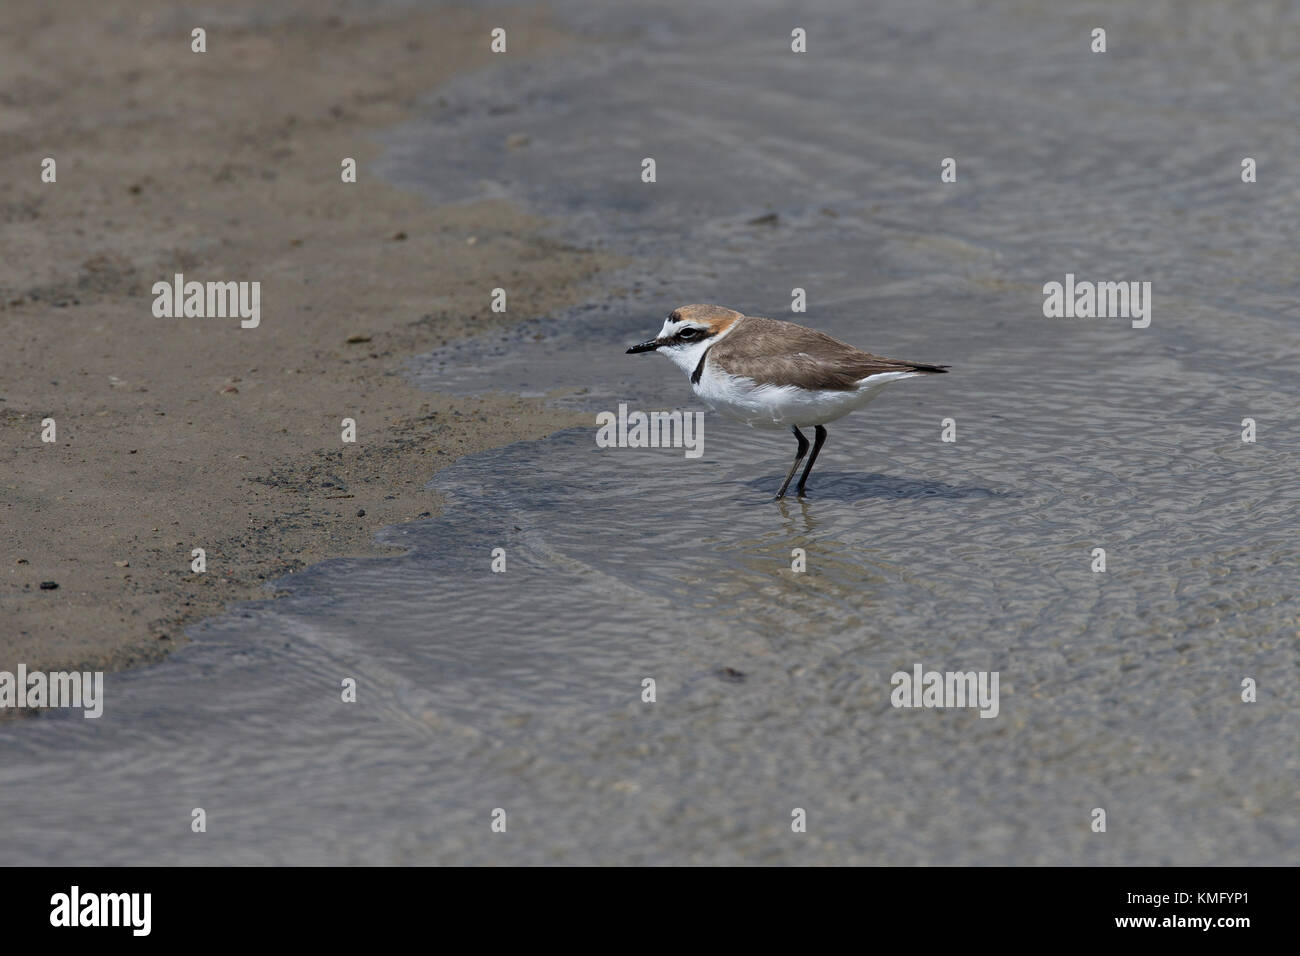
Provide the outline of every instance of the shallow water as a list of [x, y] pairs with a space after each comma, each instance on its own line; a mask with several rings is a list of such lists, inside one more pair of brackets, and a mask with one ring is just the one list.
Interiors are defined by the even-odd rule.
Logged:
[[[561, 3], [560, 16], [607, 39], [577, 55], [466, 77], [430, 100], [426, 120], [388, 135], [384, 174], [442, 201], [505, 194], [555, 219], [564, 241], [604, 244], [635, 259], [578, 311], [414, 362], [411, 375], [432, 389], [570, 391], [561, 401], [587, 410], [701, 408], [668, 361], [621, 351], [654, 333], [672, 306], [702, 300], [807, 323], [882, 354], [953, 364], [953, 374], [898, 383], [867, 409], [833, 425], [806, 500], [770, 501], [793, 453], [793, 439], [705, 416], [705, 450], [596, 448], [593, 426], [463, 459], [431, 482], [448, 500], [442, 517], [384, 532], [410, 552], [394, 559], [331, 562], [277, 583], [291, 596], [206, 622], [166, 665], [109, 677], [104, 719], [50, 716], [0, 729], [0, 863], [1220, 863], [1288, 864], [1296, 855], [1298, 570], [1294, 370], [1300, 353], [1292, 234], [1300, 195], [1283, 174], [1297, 143], [1300, 14], [1255, 4], [1034, 5], [893, 1], [859, 12], [846, 2], [792, 15], [758, 9], [739, 22], [720, 3], [591, 14]], [[1043, 318], [1041, 285], [1065, 277], [1153, 282], [1153, 322]], [[1000, 672], [1000, 714], [892, 708], [890, 675], [925, 668]], [[1088, 34], [1106, 24], [1111, 53], [1089, 54]], [[787, 52], [794, 25], [809, 29], [809, 54]], [[790, 289], [808, 289], [808, 315], [789, 315]], [[1257, 158], [1261, 182], [1240, 183], [1239, 161]], [[359, 703], [338, 702], [343, 677], [358, 679]], [[959, 182], [939, 184], [939, 162], [955, 156]], [[657, 157], [658, 183], [640, 183], [642, 157]], [[1240, 703], [1241, 678], [1259, 681], [1259, 702]], [[208, 811], [208, 833], [190, 833], [190, 810]], [[1244, 416], [1259, 421], [1258, 443], [1239, 440]], [[791, 833], [791, 808], [808, 811], [808, 833]], [[1092, 808], [1106, 808], [1108, 833], [1090, 832]], [[940, 442], [942, 418], [956, 419], [957, 442]], [[1093, 547], [1107, 549], [1107, 572], [1091, 572]], [[507, 834], [489, 831], [496, 807], [508, 813]], [[793, 548], [806, 551], [807, 573], [790, 571]], [[656, 679], [657, 702], [640, 702], [645, 677]], [[496, 547], [505, 548], [506, 573], [489, 570]]]

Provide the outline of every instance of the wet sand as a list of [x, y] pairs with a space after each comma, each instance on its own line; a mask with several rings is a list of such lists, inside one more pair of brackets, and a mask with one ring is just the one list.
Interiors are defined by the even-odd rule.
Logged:
[[[164, 2], [101, 3], [81, 0], [12, 10], [0, 46], [0, 215], [9, 239], [0, 267], [0, 482], [4, 492], [0, 667], [116, 669], [159, 659], [184, 640], [183, 628], [236, 600], [268, 597], [263, 582], [331, 556], [380, 554], [374, 530], [439, 511], [439, 498], [423, 488], [432, 475], [463, 454], [553, 432], [586, 419], [508, 394], [454, 397], [412, 388], [401, 373], [404, 359], [457, 338], [553, 311], [581, 299], [588, 280], [614, 257], [548, 238], [543, 223], [498, 200], [436, 207], [369, 174], [379, 150], [373, 134], [405, 119], [424, 94], [454, 74], [490, 65], [489, 29], [508, 26], [510, 59], [559, 52], [572, 42], [530, 9], [369, 9], [334, 3], [328, 11], [266, 11], [257, 3], [222, 4], [212, 16]], [[189, 280], [261, 282], [261, 326], [246, 330], [232, 318], [155, 318], [151, 286], [180, 272]], [[508, 289], [507, 313], [490, 312], [490, 292], [499, 285]], [[190, 52], [190, 30], [207, 28], [207, 53]], [[340, 182], [342, 158], [357, 159], [357, 183]], [[357, 443], [341, 442], [343, 418], [357, 421]], [[193, 548], [206, 550], [207, 573], [190, 570]], [[56, 183], [39, 178], [44, 157], [56, 159]], [[56, 420], [56, 443], [40, 440], [45, 417]]]
[[[1292, 678], [1299, 617], [1294, 367], [1300, 362], [1291, 238], [1300, 197], [1282, 175], [1238, 179], [1241, 155], [1294, 156], [1297, 20], [1261, 3], [1191, 4], [1175, 24], [1165, 10], [1136, 5], [1108, 11], [1111, 54], [1088, 50], [1091, 18], [1012, 0], [841, 0], [804, 11], [808, 56], [787, 52], [789, 13], [758, 5], [740, 29], [728, 3], [647, 1], [607, 8], [556, 0], [557, 20], [587, 35], [628, 39], [583, 47], [583, 54], [460, 76], [379, 138], [371, 174], [419, 192], [431, 204], [510, 196], [577, 244], [602, 243], [633, 260], [617, 282], [605, 274], [574, 309], [416, 356], [412, 379], [437, 392], [538, 395], [587, 413], [618, 408], [701, 410], [685, 376], [660, 357], [623, 354], [669, 306], [708, 301], [782, 318], [798, 285], [810, 308], [796, 319], [881, 354], [948, 363], [952, 375], [899, 384], [870, 407], [834, 423], [807, 498], [773, 503], [791, 440], [706, 415], [704, 455], [688, 460], [679, 448], [598, 448], [592, 419], [543, 439], [460, 456], [429, 485], [446, 497], [441, 515], [380, 529], [393, 557], [328, 561], [274, 580], [283, 598], [230, 609], [190, 627], [191, 644], [157, 667], [124, 670], [106, 680], [103, 720], [56, 708], [0, 734], [0, 865], [1287, 865], [1300, 835], [1294, 798], [1300, 692]], [[1073, 275], [1152, 283], [1154, 321], [1135, 329], [1128, 321], [1048, 319], [1043, 283]], [[998, 674], [998, 716], [954, 706], [897, 706], [894, 674]], [[307, 501], [349, 505], [342, 515], [298, 514], [298, 525], [349, 526], [350, 499], [334, 499], [340, 484], [360, 483], [327, 460], [311, 478], [269, 463], [249, 487]], [[237, 411], [266, 356], [205, 385], [194, 405]], [[361, 374], [371, 343], [334, 344]], [[329, 449], [341, 412], [314, 408]], [[659, 181], [640, 182], [637, 160], [660, 156]], [[957, 157], [959, 178], [939, 182], [939, 159]], [[418, 439], [400, 454], [441, 447], [443, 434]], [[1242, 441], [1241, 420], [1259, 421], [1258, 442]], [[300, 403], [286, 430], [311, 430]], [[942, 436], [944, 419], [957, 422], [956, 442]]]

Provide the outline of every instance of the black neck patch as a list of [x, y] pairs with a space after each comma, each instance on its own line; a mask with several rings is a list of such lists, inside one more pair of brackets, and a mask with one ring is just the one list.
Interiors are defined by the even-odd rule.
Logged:
[[699, 361], [690, 378], [691, 384], [697, 384], [700, 382], [708, 353], [712, 347], [710, 344], [710, 347], [704, 351]]

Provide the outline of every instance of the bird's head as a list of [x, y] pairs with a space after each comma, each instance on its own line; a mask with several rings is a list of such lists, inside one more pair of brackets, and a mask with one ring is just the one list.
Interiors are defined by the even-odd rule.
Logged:
[[716, 338], [742, 317], [741, 313], [720, 306], [698, 304], [678, 307], [666, 319], [657, 337], [626, 349], [628, 354], [656, 351], [660, 351], [686, 371], [692, 371], [703, 353]]

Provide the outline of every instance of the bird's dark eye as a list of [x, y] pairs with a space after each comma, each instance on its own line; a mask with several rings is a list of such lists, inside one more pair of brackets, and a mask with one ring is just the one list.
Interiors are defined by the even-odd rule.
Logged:
[[677, 334], [678, 338], [685, 340], [692, 340], [696, 338], [700, 335], [700, 330], [688, 327], [680, 330]]

